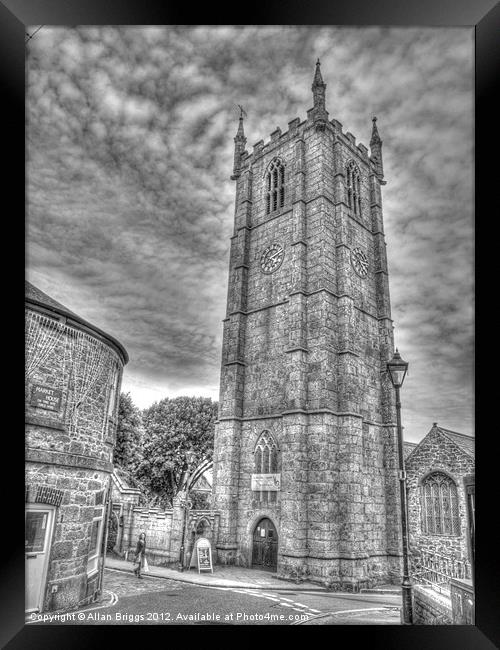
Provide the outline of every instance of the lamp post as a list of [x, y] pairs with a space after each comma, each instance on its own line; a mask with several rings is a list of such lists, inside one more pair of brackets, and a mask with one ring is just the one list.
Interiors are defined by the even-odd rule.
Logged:
[[188, 450], [186, 453], [187, 470], [183, 481], [185, 486], [184, 490], [185, 492], [183, 503], [183, 522], [179, 563], [179, 571], [184, 571], [184, 546], [186, 523], [186, 515], [189, 508], [189, 483], [192, 463], [194, 463], [197, 454], [192, 450]]
[[403, 549], [403, 576], [402, 585], [403, 619], [404, 624], [413, 624], [412, 586], [409, 575], [409, 550], [408, 535], [406, 474], [404, 462], [403, 445], [403, 438], [401, 420], [401, 412], [400, 389], [403, 384], [409, 364], [402, 359], [396, 347], [393, 357], [387, 364], [387, 369], [396, 393], [396, 408], [398, 439], [399, 473], [400, 487], [400, 495]]

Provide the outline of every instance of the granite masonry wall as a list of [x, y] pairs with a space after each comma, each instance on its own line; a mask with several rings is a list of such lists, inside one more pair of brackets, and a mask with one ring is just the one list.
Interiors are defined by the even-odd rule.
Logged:
[[[27, 332], [26, 357], [26, 504], [43, 503], [55, 505], [55, 518], [41, 610], [67, 609], [95, 600], [101, 592], [102, 557], [92, 564], [92, 571], [88, 570], [89, 547], [93, 520], [97, 515], [104, 517], [99, 539], [105, 539], [106, 505], [110, 482], [119, 390], [123, 365], [126, 361], [120, 350], [96, 333], [54, 312], [28, 303], [26, 313]], [[41, 388], [54, 390], [57, 398], [52, 408], [36, 397]]]
[[[393, 390], [384, 369], [393, 348], [393, 328], [391, 319], [380, 188], [383, 182], [365, 148], [335, 120], [328, 121], [316, 106], [305, 121], [291, 120], [288, 132], [274, 131], [268, 143], [258, 142], [250, 155], [238, 143], [235, 157], [236, 201], [234, 232], [231, 242], [227, 311], [224, 321], [219, 417], [216, 427], [214, 465], [214, 508], [222, 512], [217, 546], [219, 562], [251, 565], [253, 532], [260, 519], [269, 516], [278, 531], [278, 573], [282, 578], [299, 576], [349, 590], [397, 579], [400, 569], [399, 494]], [[276, 501], [261, 502], [251, 490], [255, 443], [264, 429], [272, 432], [280, 450], [281, 488]], [[266, 215], [266, 172], [277, 157], [285, 167], [285, 201], [282, 207]], [[345, 169], [351, 159], [359, 168], [361, 187], [361, 212], [356, 215], [347, 203]], [[283, 263], [272, 273], [262, 273], [260, 262], [263, 252], [274, 242], [284, 249]], [[364, 278], [356, 273], [351, 262], [355, 249], [361, 249], [369, 264]]]
[[[175, 500], [173, 509], [163, 510], [155, 508], [132, 508], [124, 519], [124, 527], [130, 531], [122, 546], [121, 555], [127, 559], [132, 561], [135, 555], [135, 551], [138, 538], [141, 533], [146, 533], [146, 554], [149, 564], [159, 566], [173, 566], [177, 568], [180, 557], [184, 510], [181, 504]], [[218, 529], [218, 514], [210, 510], [198, 510], [189, 512], [186, 516], [184, 551], [184, 565], [188, 566], [196, 538], [203, 537], [209, 539], [212, 545], [213, 561], [215, 565], [215, 541]]]
[[430, 587], [419, 585], [415, 585], [413, 589], [414, 600], [413, 601], [413, 616], [414, 624], [419, 625], [447, 625], [453, 623], [452, 608], [450, 596], [436, 592]]
[[[422, 442], [409, 456], [405, 462], [407, 474], [410, 544], [412, 552], [417, 555], [422, 551], [436, 552], [448, 556], [453, 554], [459, 559], [469, 560], [467, 525], [467, 514], [464, 485], [464, 477], [474, 473], [475, 460], [452, 441], [448, 439], [434, 427]], [[422, 501], [421, 484], [423, 479], [434, 471], [440, 471], [452, 478], [457, 487], [459, 510], [460, 530], [458, 535], [431, 535], [424, 532], [422, 526]]]

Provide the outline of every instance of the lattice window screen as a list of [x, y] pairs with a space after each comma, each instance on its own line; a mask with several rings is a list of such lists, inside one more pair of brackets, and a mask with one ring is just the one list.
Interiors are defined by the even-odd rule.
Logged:
[[34, 373], [39, 368], [48, 360], [52, 352], [61, 341], [66, 327], [63, 323], [38, 312], [27, 311], [25, 315], [25, 377], [27, 381]]
[[118, 377], [119, 365], [114, 352], [101, 341], [83, 332], [38, 312], [26, 311], [25, 332], [26, 360], [25, 371], [27, 380], [48, 361], [57, 346], [62, 346], [62, 384], [68, 399], [66, 415], [69, 433], [74, 433], [80, 426], [90, 433], [103, 434], [107, 421], [107, 404], [106, 399], [112, 383]]
[[114, 356], [107, 346], [84, 333], [78, 331], [73, 338], [73, 360], [74, 366], [77, 370], [74, 376], [72, 409], [70, 413], [70, 431], [75, 431], [81, 426], [102, 434], [105, 428], [107, 417], [106, 395], [116, 367]]

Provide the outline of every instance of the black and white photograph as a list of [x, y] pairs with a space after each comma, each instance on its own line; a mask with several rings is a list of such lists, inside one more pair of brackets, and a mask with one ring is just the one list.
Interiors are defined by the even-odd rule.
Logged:
[[291, 25], [36, 25], [26, 27], [25, 542], [25, 625], [264, 625], [475, 626], [474, 218], [474, 84], [475, 34], [473, 26]]

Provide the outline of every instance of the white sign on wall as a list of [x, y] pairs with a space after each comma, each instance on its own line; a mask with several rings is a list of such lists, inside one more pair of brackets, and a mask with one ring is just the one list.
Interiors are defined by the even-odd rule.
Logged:
[[251, 489], [255, 491], [263, 490], [264, 491], [279, 491], [281, 487], [281, 473], [274, 473], [272, 474], [251, 474]]

